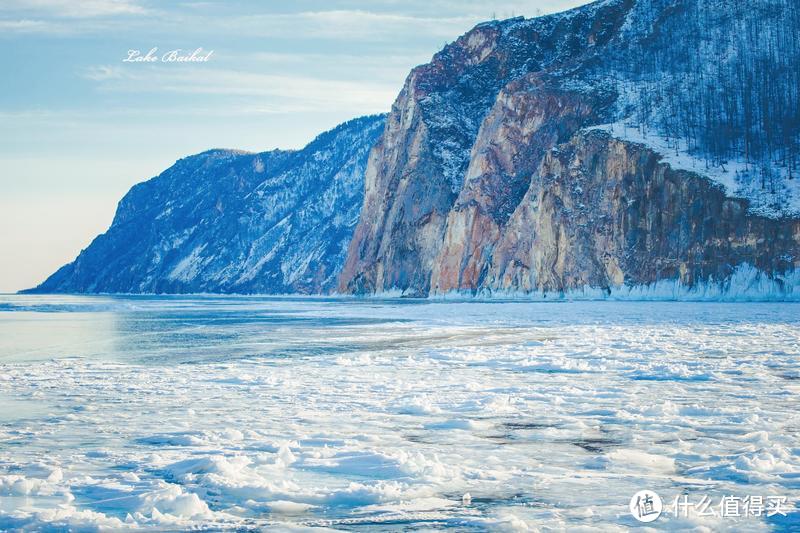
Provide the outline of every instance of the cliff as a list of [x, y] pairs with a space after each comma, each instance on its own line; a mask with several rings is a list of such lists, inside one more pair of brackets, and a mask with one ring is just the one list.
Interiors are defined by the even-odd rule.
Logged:
[[[613, 2], [576, 10], [560, 15], [527, 20], [521, 18], [479, 25], [434, 56], [431, 63], [413, 69], [393, 106], [382, 138], [371, 154], [367, 169], [365, 202], [342, 275], [340, 287], [344, 292], [367, 293], [399, 289], [408, 295], [425, 295], [429, 292], [432, 272], [440, 259], [448, 218], [458, 199], [458, 206], [478, 201], [471, 192], [483, 187], [482, 199], [506, 211], [511, 210], [524, 192], [524, 169], [507, 181], [508, 172], [498, 172], [494, 178], [481, 179], [471, 160], [482, 155], [476, 138], [491, 129], [496, 136], [514, 133], [521, 137], [504, 139], [502, 151], [534, 137], [530, 129], [540, 125], [515, 122], [513, 117], [498, 112], [484, 121], [497, 101], [514, 97], [514, 87], [500, 94], [506, 85], [530, 72], [544, 72], [566, 66], [595, 47], [608, 42], [623, 23], [628, 2]], [[524, 163], [534, 164], [536, 157], [517, 151]], [[557, 138], [562, 127], [544, 116]], [[503, 156], [515, 164], [518, 157], [507, 151]], [[485, 152], [492, 149], [488, 139]], [[517, 119], [527, 119], [525, 111]]]
[[[709, 86], [716, 76], [753, 64], [786, 62], [773, 53], [774, 43], [727, 39], [732, 27], [750, 34], [769, 35], [789, 48], [781, 52], [797, 59], [798, 45], [781, 28], [783, 18], [795, 19], [799, 8], [788, 2], [760, 0], [748, 10], [718, 2], [687, 0], [607, 0], [548, 17], [491, 22], [477, 26], [410, 74], [389, 115], [384, 135], [371, 153], [367, 169], [364, 205], [340, 280], [340, 291], [357, 294], [395, 292], [414, 297], [458, 291], [485, 294], [493, 291], [559, 293], [588, 288], [607, 293], [671, 281], [689, 289], [713, 283], [723, 292], [737, 270], [752, 268], [781, 291], [794, 291], [792, 271], [800, 265], [798, 222], [800, 191], [792, 174], [799, 130], [790, 124], [797, 105], [779, 108], [771, 91], [746, 84]], [[729, 132], [757, 101], [786, 124], [782, 136], [757, 157], [748, 138], [768, 137], [769, 124], [754, 122], [739, 138]], [[697, 79], [685, 100], [674, 99], [654, 87]], [[724, 113], [711, 102], [727, 98], [730, 102]], [[686, 124], [665, 117], [685, 115]], [[712, 141], [728, 134], [726, 146]], [[686, 59], [693, 52], [701, 58]]]
[[507, 291], [529, 291], [559, 293], [583, 287], [599, 288], [609, 294], [622, 286], [640, 287], [671, 279], [686, 287], [730, 280], [738, 269], [752, 267], [771, 274], [780, 291], [785, 282], [797, 283], [793, 271], [800, 266], [800, 219], [774, 219], [748, 214], [748, 201], [727, 196], [721, 187], [696, 173], [674, 169], [646, 146], [619, 140], [600, 130], [576, 134], [570, 141], [546, 153], [519, 208], [510, 219], [478, 284], [463, 278], [434, 277], [436, 291], [463, 287]]
[[135, 185], [120, 202], [110, 229], [92, 242], [73, 262], [64, 266], [31, 292], [124, 293], [319, 293], [333, 289], [363, 202], [365, 165], [369, 151], [382, 130], [384, 115], [355, 119], [321, 135], [300, 151], [273, 151], [256, 154], [218, 149], [182, 159], [154, 179]]

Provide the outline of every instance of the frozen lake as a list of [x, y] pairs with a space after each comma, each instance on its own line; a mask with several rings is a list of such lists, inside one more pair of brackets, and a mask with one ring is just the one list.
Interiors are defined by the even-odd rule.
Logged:
[[[705, 526], [714, 530], [799, 530], [800, 485], [800, 306], [796, 304], [751, 304], [599, 302], [502, 303], [235, 297], [110, 297], [0, 296], [0, 529], [86, 528], [225, 529], [320, 527], [349, 530], [535, 530], [626, 529], [639, 525], [627, 508], [632, 495], [646, 488], [659, 494], [666, 509], [653, 525], [672, 529]], [[749, 517], [721, 516], [722, 497], [763, 498], [764, 513]], [[712, 505], [685, 507], [675, 517], [671, 505], [683, 493], [693, 505], [707, 497]]]

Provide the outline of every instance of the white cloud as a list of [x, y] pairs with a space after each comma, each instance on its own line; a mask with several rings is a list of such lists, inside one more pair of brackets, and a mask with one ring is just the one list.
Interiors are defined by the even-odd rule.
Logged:
[[122, 15], [139, 15], [147, 13], [146, 9], [134, 0], [5, 0], [0, 10], [5, 11], [35, 11], [51, 17], [82, 18], [87, 18]]
[[97, 66], [91, 66], [84, 70], [83, 76], [88, 79], [95, 81], [102, 81], [112, 79], [121, 79], [124, 77], [124, 73], [120, 67], [116, 67], [101, 65]]
[[433, 54], [432, 50], [424, 49], [419, 51], [410, 49], [406, 54], [398, 54], [377, 50], [357, 55], [352, 53], [272, 52], [258, 52], [239, 54], [219, 54], [220, 60], [228, 60], [238, 68], [261, 72], [288, 71], [306, 73], [313, 73], [315, 77], [321, 78], [342, 79], [347, 72], [347, 78], [354, 81], [367, 80], [374, 82], [389, 83], [399, 90], [410, 70], [420, 64], [428, 62]]
[[388, 111], [399, 90], [395, 83], [366, 80], [323, 79], [293, 74], [265, 74], [200, 66], [172, 65], [165, 66], [139, 65], [123, 68], [100, 65], [89, 68], [84, 73], [84, 77], [98, 82], [100, 91], [150, 94], [171, 93], [225, 97], [229, 100], [236, 100], [240, 109], [243, 101], [247, 109], [257, 112], [266, 113], [309, 111], [326, 111], [332, 109], [351, 110], [354, 115]]
[[54, 33], [62, 30], [59, 26], [47, 21], [26, 19], [22, 19], [20, 20], [0, 20], [0, 31], [18, 33]]
[[476, 17], [481, 20], [489, 20], [493, 15], [499, 18], [507, 18], [513, 16], [533, 17], [542, 14], [566, 10], [589, 2], [592, 0], [404, 0], [400, 3], [396, 0], [372, 0], [369, 4], [371, 9], [378, 10], [382, 9], [389, 10], [401, 9], [406, 13], [412, 13], [419, 16], [426, 16], [437, 13], [457, 13], [464, 16]]
[[[439, 45], [464, 33], [476, 24], [492, 17], [505, 18], [514, 15], [532, 16], [570, 8], [583, 4], [587, 0], [502, 0], [498, 2], [479, 0], [418, 0], [401, 3], [376, 1], [368, 4], [369, 9], [352, 8], [354, 2], [340, 1], [323, 4], [342, 8], [296, 11], [288, 10], [267, 12], [269, 4], [255, 4], [259, 7], [248, 12], [225, 3], [202, 1], [160, 5], [152, 1], [146, 4], [139, 0], [1, 0], [0, 14], [12, 15], [0, 23], [0, 28], [15, 32], [76, 34], [95, 33], [116, 33], [122, 31], [153, 31], [207, 33], [212, 26], [214, 36], [253, 36], [304, 41], [314, 39], [354, 42], [411, 43], [420, 39], [437, 40]], [[160, 15], [144, 19], [131, 15]], [[69, 22], [68, 26], [51, 24], [55, 21]]]
[[352, 41], [357, 40], [396, 40], [398, 36], [408, 39], [420, 34], [447, 39], [456, 37], [468, 29], [475, 22], [474, 17], [464, 16], [432, 17], [423, 17], [392, 13], [383, 13], [361, 10], [328, 10], [287, 13], [276, 13], [254, 14], [226, 17], [218, 21], [221, 29], [232, 30], [246, 34], [295, 39], [300, 38], [331, 39]]

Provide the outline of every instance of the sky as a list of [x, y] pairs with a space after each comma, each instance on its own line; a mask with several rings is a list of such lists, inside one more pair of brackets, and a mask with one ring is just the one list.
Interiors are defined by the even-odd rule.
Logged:
[[[255, 151], [301, 147], [320, 133], [352, 117], [388, 111], [411, 67], [428, 62], [434, 53], [481, 21], [520, 15], [532, 17], [575, 7], [587, 0], [478, 0], [266, 1], [220, 0], [176, 2], [145, 0], [1, 0], [0, 9], [0, 294], [34, 286], [72, 259], [110, 225], [118, 201], [132, 185], [159, 174], [180, 158], [212, 148], [234, 148]], [[171, 50], [212, 52], [205, 62], [125, 62], [133, 49], [144, 55], [154, 47], [157, 60]]]

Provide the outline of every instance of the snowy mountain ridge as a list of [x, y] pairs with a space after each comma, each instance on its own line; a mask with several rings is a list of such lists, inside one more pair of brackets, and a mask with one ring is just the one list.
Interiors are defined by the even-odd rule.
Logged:
[[334, 287], [361, 205], [364, 191], [363, 178], [368, 152], [382, 131], [384, 115], [356, 118], [322, 134], [301, 150], [254, 153], [232, 150], [211, 150], [180, 160], [160, 175], [133, 187], [120, 202], [112, 226], [82, 251], [74, 262], [67, 264], [30, 292], [157, 293], [321, 293]]
[[111, 230], [35, 290], [43, 292], [198, 292], [396, 294], [404, 296], [521, 294], [531, 296], [601, 294], [611, 298], [638, 294], [711, 295], [763, 293], [774, 299], [797, 297], [800, 262], [800, 186], [796, 177], [800, 144], [800, 8], [793, 0], [754, 0], [745, 4], [710, 0], [603, 0], [561, 13], [532, 19], [518, 18], [481, 23], [411, 71], [388, 116], [357, 119], [322, 135], [302, 151], [253, 154], [213, 151], [182, 160], [156, 179], [134, 187], [121, 202]]

